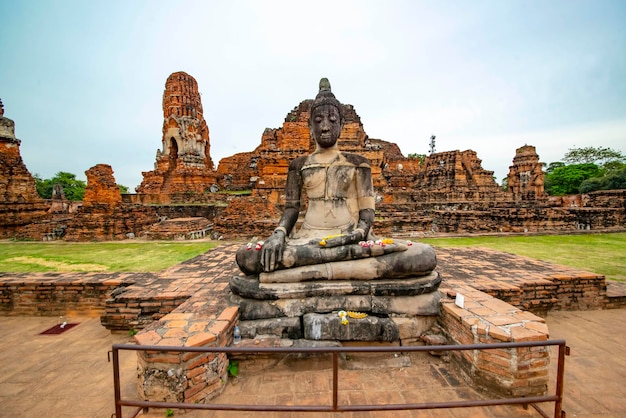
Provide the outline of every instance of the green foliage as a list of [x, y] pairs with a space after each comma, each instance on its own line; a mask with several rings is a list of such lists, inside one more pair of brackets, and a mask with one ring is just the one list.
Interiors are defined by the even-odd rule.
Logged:
[[120, 191], [120, 193], [125, 194], [129, 193], [128, 188], [129, 187], [119, 184], [117, 184], [118, 187]]
[[547, 174], [551, 173], [556, 169], [565, 166], [565, 163], [561, 162], [551, 162], [548, 166], [546, 170], [546, 172]]
[[69, 200], [74, 201], [81, 201], [83, 198], [86, 185], [84, 181], [76, 179], [76, 175], [71, 173], [60, 171], [52, 179], [43, 179], [37, 174], [34, 176], [36, 184], [36, 188], [39, 195], [43, 198], [48, 199], [52, 198], [53, 186], [58, 183], [63, 189], [65, 197]]
[[508, 191], [508, 177], [504, 177], [501, 182], [500, 186], [503, 191]]
[[626, 189], [626, 157], [621, 152], [605, 147], [586, 147], [582, 148], [570, 148], [563, 158], [565, 162], [551, 162], [545, 172], [545, 191], [551, 195], [563, 195], [583, 193], [587, 193], [598, 190]]
[[245, 195], [249, 195], [253, 194], [251, 189], [247, 189], [245, 190], [219, 190], [216, 194], [233, 195], [243, 196]]
[[606, 175], [616, 171], [626, 168], [626, 164], [625, 162], [617, 161], [609, 161], [603, 165], [603, 169], [606, 171]]
[[591, 163], [586, 163], [582, 164], [578, 164], [566, 165], [555, 168], [552, 172], [545, 174], [545, 189], [548, 194], [553, 195], [566, 195], [579, 193], [579, 189], [584, 181], [593, 177], [601, 176], [603, 172], [601, 168], [595, 164]]
[[412, 153], [410, 154], [408, 154], [408, 158], [417, 159], [421, 162], [420, 163], [421, 165], [424, 161], [426, 157], [426, 154]]
[[136, 329], [132, 328], [131, 327], [128, 331], [128, 335], [131, 337], [137, 334], [139, 332]]
[[229, 361], [229, 366], [228, 364], [227, 370], [230, 375], [237, 378], [239, 370], [238, 366], [239, 362], [235, 361]]
[[579, 189], [581, 194], [599, 190], [605, 190], [626, 189], [626, 166], [617, 170], [607, 172], [603, 177], [594, 177], [583, 181]]
[[174, 415], [174, 411], [172, 409], [168, 408], [165, 413], [165, 416], [168, 417], [173, 417]]
[[621, 152], [605, 147], [585, 147], [581, 148], [570, 148], [564, 157], [564, 161], [570, 164], [577, 164], [596, 163], [602, 166], [607, 162], [614, 161], [626, 162], [626, 157]]

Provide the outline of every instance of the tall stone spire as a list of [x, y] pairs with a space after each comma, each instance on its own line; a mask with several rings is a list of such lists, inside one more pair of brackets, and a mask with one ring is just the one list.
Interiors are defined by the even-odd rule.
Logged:
[[193, 77], [184, 72], [177, 72], [170, 75], [166, 81], [162, 104], [164, 118], [162, 132], [162, 148], [157, 150], [155, 167], [154, 171], [143, 173], [144, 178], [141, 185], [137, 189], [137, 193], [152, 194], [167, 194], [191, 192], [202, 193], [211, 188], [215, 181], [214, 167], [210, 154], [210, 147], [209, 130], [203, 115], [203, 110], [197, 82]]
[[210, 156], [210, 149], [209, 130], [203, 116], [202, 104], [197, 82], [193, 77], [183, 72], [177, 72], [170, 75], [166, 82], [163, 97], [163, 109], [164, 117], [162, 142], [163, 146], [163, 153], [173, 160], [180, 159], [176, 162], [177, 166], [213, 169], [213, 163]]

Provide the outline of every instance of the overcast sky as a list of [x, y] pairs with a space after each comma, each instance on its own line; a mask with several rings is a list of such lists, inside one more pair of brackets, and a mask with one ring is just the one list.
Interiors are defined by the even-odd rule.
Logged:
[[166, 79], [172, 72], [185, 71], [197, 80], [210, 133], [213, 161], [258, 147], [264, 128], [280, 128], [287, 113], [303, 100], [316, 96], [319, 78], [328, 76], [338, 100], [354, 105], [368, 136], [397, 143], [404, 154], [428, 152], [429, 137], [436, 134], [436, 151], [475, 149], [485, 169], [494, 170], [499, 182], [506, 176], [517, 147], [534, 144], [542, 162], [560, 161], [570, 147], [606, 146], [626, 153], [626, 0], [484, 1], [170, 1], [65, 1], [0, 0], [0, 95], [5, 107], [5, 116], [14, 120], [24, 162], [31, 173], [47, 178], [62, 170], [85, 180], [84, 171], [101, 162], [112, 165], [117, 182], [133, 189], [142, 181], [142, 171], [152, 170], [162, 134], [162, 96]]

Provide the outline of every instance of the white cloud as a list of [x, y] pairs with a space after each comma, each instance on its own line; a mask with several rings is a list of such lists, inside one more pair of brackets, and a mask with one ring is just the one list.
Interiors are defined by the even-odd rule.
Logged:
[[31, 172], [51, 176], [58, 171], [74, 172], [80, 177], [93, 161], [112, 165], [118, 182], [134, 188], [141, 180], [141, 171], [152, 170], [155, 150], [161, 146], [161, 98], [166, 78], [174, 71], [186, 71], [198, 80], [211, 139], [213, 160], [257, 147], [264, 127], [280, 127], [286, 114], [301, 101], [315, 96], [319, 77], [329, 77], [339, 101], [353, 104], [370, 136], [398, 143], [404, 153], [426, 153], [430, 135], [436, 134], [438, 150], [474, 149], [483, 160], [483, 167], [502, 177], [507, 172], [516, 148], [526, 143], [536, 146], [543, 162], [557, 161], [571, 146], [599, 145], [623, 148], [623, 110], [626, 106], [625, 5], [621, 2], [575, 2], [558, 0], [539, 6], [529, 2], [457, 1], [431, 3], [411, 1], [235, 1], [224, 2], [151, 0], [64, 3], [26, 0], [9, 4], [0, 15], [0, 38], [3, 48], [3, 64], [0, 68], [0, 91], [9, 117], [15, 120], [25, 162]]

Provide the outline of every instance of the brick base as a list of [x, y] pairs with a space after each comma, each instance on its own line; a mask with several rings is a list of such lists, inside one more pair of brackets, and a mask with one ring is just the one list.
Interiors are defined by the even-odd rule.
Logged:
[[[225, 353], [164, 352], [158, 351], [138, 351], [138, 385], [140, 396], [144, 399], [154, 401], [194, 403], [203, 403], [220, 394], [226, 382], [229, 361]], [[173, 312], [160, 320], [149, 325], [134, 337], [137, 345], [156, 346], [199, 347], [221, 347], [230, 344], [232, 337], [232, 331], [238, 318], [238, 308], [229, 306], [215, 320], [196, 313]]]
[[[456, 305], [452, 299], [442, 300], [442, 309], [439, 322], [449, 340], [454, 344], [489, 344], [507, 342], [547, 341], [549, 334], [545, 320], [529, 312], [524, 311], [468, 286], [454, 289], [464, 297], [463, 309]], [[549, 347], [523, 347], [507, 349], [495, 349], [464, 351], [451, 351], [453, 360], [458, 363], [470, 381], [477, 386], [507, 396], [519, 397], [544, 395], [547, 391], [550, 356]]]

